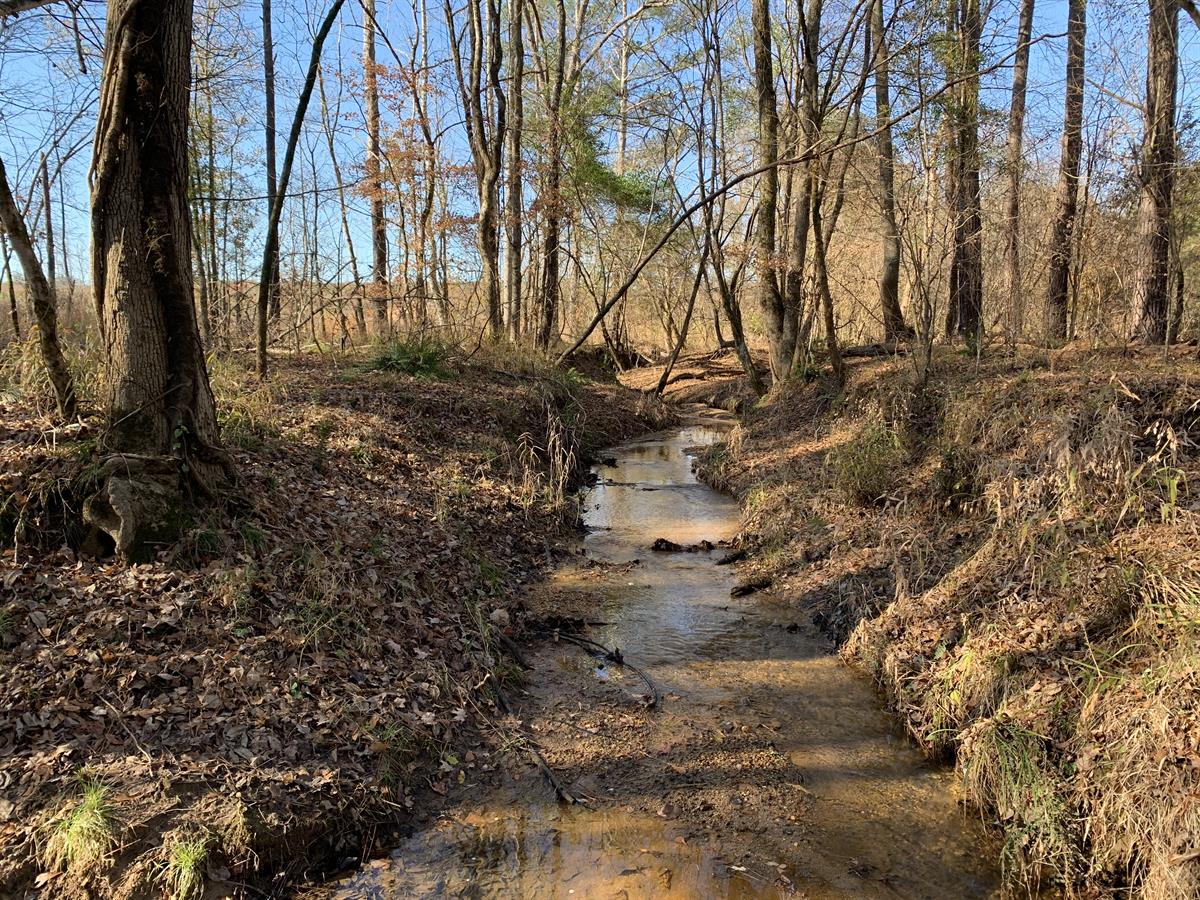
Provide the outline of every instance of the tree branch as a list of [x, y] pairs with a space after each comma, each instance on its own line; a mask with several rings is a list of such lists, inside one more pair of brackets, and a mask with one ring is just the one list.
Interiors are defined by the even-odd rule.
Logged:
[[0, 18], [19, 15], [24, 12], [34, 10], [51, 4], [59, 0], [0, 0]]

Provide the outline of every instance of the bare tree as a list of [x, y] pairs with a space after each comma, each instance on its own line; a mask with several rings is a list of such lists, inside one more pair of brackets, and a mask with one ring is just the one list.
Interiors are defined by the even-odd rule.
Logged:
[[977, 341], [981, 337], [983, 289], [982, 254], [982, 223], [978, 126], [979, 116], [979, 69], [982, 22], [980, 0], [950, 0], [950, 17], [955, 36], [948, 76], [951, 141], [948, 187], [954, 218], [954, 240], [950, 271], [950, 295], [946, 326], [947, 334], [967, 335]]
[[[503, 55], [499, 0], [466, 0], [467, 24], [464, 41], [459, 36], [451, 0], [445, 0], [445, 13], [451, 33], [450, 45], [460, 92], [465, 125], [475, 171], [479, 209], [477, 224], [477, 239], [482, 268], [480, 286], [488, 316], [488, 325], [493, 337], [499, 337], [503, 329], [499, 259], [499, 182], [505, 133], [506, 99], [499, 79]], [[467, 58], [464, 62], [460, 44], [465, 44]]]
[[[265, 116], [264, 126], [265, 138], [266, 194], [268, 211], [274, 206], [277, 192], [276, 127], [275, 54], [272, 26], [272, 0], [262, 0], [262, 27]], [[281, 288], [279, 278], [278, 248], [276, 248], [274, 266], [275, 275], [270, 287], [270, 310], [272, 318], [276, 319], [280, 316]]]
[[524, 118], [523, 92], [525, 53], [523, 37], [525, 0], [509, 0], [509, 75], [510, 79], [507, 147], [506, 224], [506, 310], [510, 338], [516, 340], [521, 335], [523, 274], [522, 270], [523, 214], [524, 203], [522, 162]]
[[270, 286], [276, 275], [275, 266], [278, 258], [279, 224], [305, 117], [320, 67], [321, 51], [345, 0], [333, 0], [329, 9], [314, 38], [307, 71], [287, 142], [275, 202], [269, 214], [258, 288], [257, 317], [257, 368], [259, 376], [266, 377], [268, 364], [268, 326]]
[[1008, 297], [1008, 339], [1013, 342], [1019, 339], [1023, 329], [1024, 302], [1021, 289], [1020, 230], [1020, 195], [1023, 165], [1023, 145], [1027, 87], [1032, 29], [1035, 0], [1021, 0], [1015, 56], [1013, 66], [1013, 78], [1009, 116], [1005, 167], [1007, 172], [1008, 184], [1005, 225], [1005, 256]]
[[1140, 168], [1140, 191], [1137, 271], [1132, 291], [1131, 336], [1150, 342], [1162, 342], [1166, 336], [1171, 207], [1175, 168], [1176, 147], [1175, 124], [1178, 71], [1178, 3], [1174, 0], [1149, 0], [1149, 34], [1144, 121]]
[[386, 211], [380, 176], [383, 157], [380, 130], [380, 114], [376, 49], [376, 34], [378, 29], [375, 0], [362, 0], [364, 15], [364, 34], [363, 63], [367, 134], [366, 175], [364, 187], [368, 194], [371, 210], [371, 227], [373, 256], [371, 286], [376, 331], [382, 335], [389, 330], [388, 290], [388, 253]]
[[779, 122], [772, 51], [770, 0], [752, 0], [753, 59], [758, 129], [758, 165], [762, 169], [758, 183], [759, 204], [756, 234], [756, 247], [758, 255], [759, 300], [770, 350], [771, 368], [776, 384], [782, 381], [790, 370], [793, 347], [786, 343], [784, 303], [777, 276], [776, 237], [779, 180], [777, 167]]
[[882, 0], [872, 0], [871, 19], [872, 48], [874, 59], [874, 79], [880, 196], [881, 231], [883, 246], [883, 257], [880, 278], [880, 304], [886, 341], [894, 341], [910, 335], [911, 331], [905, 323], [899, 300], [901, 253], [901, 240], [896, 216], [894, 154], [891, 123], [891, 99], [889, 53]]
[[1082, 149], [1082, 123], [1085, 55], [1086, 15], [1086, 0], [1069, 0], [1068, 11], [1065, 109], [1061, 151], [1058, 207], [1053, 229], [1050, 248], [1050, 267], [1046, 314], [1046, 338], [1052, 342], [1060, 342], [1066, 339], [1068, 331], [1068, 294], [1073, 243], [1072, 237], [1078, 204], [1080, 160]]
[[[0, 225], [11, 242], [24, 270], [26, 292], [33, 309], [38, 328], [39, 346], [48, 377], [54, 390], [59, 415], [65, 419], [73, 418], [76, 411], [76, 400], [73, 380], [58, 341], [57, 332], [57, 314], [54, 294], [37, 256], [23, 218], [12, 195], [4, 165], [0, 160]], [[10, 297], [14, 333], [19, 332], [14, 293]], [[12, 289], [12, 276], [9, 268], [10, 293]], [[9, 265], [6, 252], [5, 266], [7, 270]]]

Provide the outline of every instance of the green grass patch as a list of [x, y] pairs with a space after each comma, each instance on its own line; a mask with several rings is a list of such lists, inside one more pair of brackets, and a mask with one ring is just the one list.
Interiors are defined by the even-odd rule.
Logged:
[[367, 363], [366, 370], [396, 373], [419, 378], [439, 379], [448, 378], [453, 374], [447, 366], [452, 349], [445, 343], [426, 337], [412, 337], [401, 341], [394, 341], [382, 346]]
[[80, 796], [67, 804], [46, 826], [44, 844], [41, 855], [43, 864], [51, 871], [92, 867], [106, 862], [116, 842], [116, 818], [114, 808], [110, 801], [108, 788], [91, 776], [83, 775], [80, 779]]
[[164, 892], [172, 900], [195, 900], [203, 896], [205, 881], [205, 863], [207, 858], [209, 841], [207, 835], [200, 835], [176, 841], [168, 847], [160, 878]]
[[832, 471], [835, 484], [849, 502], [865, 505], [873, 505], [884, 501], [900, 482], [900, 478], [906, 468], [906, 456], [898, 436], [893, 430], [880, 423], [873, 422], [865, 425], [853, 438], [829, 451], [826, 461]]

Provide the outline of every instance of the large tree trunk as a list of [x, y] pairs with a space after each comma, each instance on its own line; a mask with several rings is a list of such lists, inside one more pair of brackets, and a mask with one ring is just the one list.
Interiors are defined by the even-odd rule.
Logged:
[[228, 458], [221, 452], [215, 412], [196, 317], [193, 292], [190, 219], [187, 200], [187, 149], [192, 0], [165, 0], [153, 5], [135, 0], [110, 0], [97, 132], [92, 171], [93, 287], [107, 357], [108, 425], [101, 445], [108, 454], [99, 490], [84, 503], [84, 519], [113, 537], [117, 550], [129, 559], [142, 555], [157, 542], [174, 538], [179, 526], [178, 506], [182, 489], [215, 497], [231, 474]]
[[1021, 288], [1020, 237], [1020, 193], [1023, 165], [1023, 138], [1032, 28], [1035, 0], [1021, 0], [1008, 129], [1006, 160], [1008, 183], [1007, 207], [1005, 221], [1005, 255], [1008, 297], [1008, 339], [1015, 344], [1023, 332], [1024, 304]]
[[752, 0], [753, 55], [759, 138], [757, 166], [767, 167], [758, 178], [759, 205], [756, 234], [759, 274], [759, 295], [770, 352], [772, 374], [777, 385], [786, 377], [791, 364], [792, 347], [785, 345], [785, 311], [776, 271], [776, 228], [778, 193], [778, 172], [775, 166], [778, 156], [778, 115], [773, 63], [769, 0]]
[[1049, 342], [1058, 343], [1067, 338], [1069, 278], [1071, 270], [1072, 236], [1078, 204], [1079, 172], [1082, 147], [1082, 120], [1085, 58], [1086, 0], [1069, 0], [1068, 15], [1065, 111], [1061, 150], [1058, 207], [1053, 229], [1050, 250], [1050, 264], [1046, 316], [1046, 336]]
[[886, 341], [892, 341], [911, 336], [911, 331], [905, 323], [899, 300], [899, 286], [901, 259], [901, 240], [895, 208], [894, 150], [892, 136], [890, 94], [890, 71], [882, 0], [872, 0], [871, 25], [875, 68], [874, 77], [878, 158], [883, 255], [880, 279], [880, 303]]
[[[64, 420], [74, 417], [77, 408], [73, 381], [57, 339], [57, 315], [54, 295], [40, 263], [25, 224], [11, 192], [3, 162], [0, 160], [0, 224], [10, 240], [23, 268], [27, 298], [32, 305], [38, 328], [40, 350], [48, 376], [54, 390], [59, 414]], [[18, 326], [14, 293], [12, 306], [13, 326], [16, 333]], [[11, 270], [9, 274], [11, 288]]]
[[1176, 0], [1149, 0], [1149, 42], [1147, 68], [1144, 135], [1141, 155], [1138, 266], [1132, 297], [1131, 337], [1149, 342], [1162, 342], [1166, 336], [1168, 301], [1168, 278], [1172, 199], [1175, 163], [1175, 111], [1178, 74], [1178, 5]]
[[363, 0], [364, 20], [364, 45], [363, 60], [367, 134], [367, 151], [365, 165], [365, 189], [369, 194], [373, 258], [371, 285], [376, 332], [383, 334], [389, 330], [388, 292], [388, 255], [386, 213], [381, 180], [382, 148], [380, 132], [381, 126], [377, 76], [376, 45], [375, 41], [377, 26], [375, 0]]
[[954, 215], [947, 334], [972, 336], [977, 342], [981, 335], [983, 279], [982, 268], [982, 227], [978, 133], [979, 103], [979, 64], [982, 24], [979, 0], [960, 0], [953, 11], [957, 42], [951, 74], [957, 81], [950, 92], [951, 100], [952, 143], [950, 161], [951, 208]]

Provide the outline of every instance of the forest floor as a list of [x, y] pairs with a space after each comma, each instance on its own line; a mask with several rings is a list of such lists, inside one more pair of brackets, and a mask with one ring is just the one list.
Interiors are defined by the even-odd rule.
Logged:
[[454, 358], [433, 347], [400, 347], [350, 358], [310, 355], [278, 359], [266, 385], [235, 363], [218, 363], [213, 375], [225, 439], [234, 451], [240, 482], [225, 506], [191, 520], [181, 541], [135, 567], [79, 553], [78, 510], [91, 476], [99, 416], [66, 428], [53, 428], [37, 380], [19, 352], [6, 355], [0, 393], [0, 517], [6, 539], [0, 607], [0, 897], [40, 888], [56, 896], [129, 897], [153, 892], [236, 891], [247, 882], [270, 892], [368, 854], [379, 836], [420, 814], [454, 785], [494, 766], [478, 735], [504, 732], [500, 709], [516, 670], [506, 650], [527, 624], [521, 592], [567, 552], [578, 512], [571, 492], [591, 452], [670, 421], [664, 407], [616, 384], [507, 357]]
[[[242, 481], [227, 508], [197, 521], [153, 562], [129, 568], [72, 551], [81, 536], [68, 526], [86, 488], [98, 420], [56, 431], [21, 379], [8, 374], [0, 400], [0, 451], [5, 595], [0, 606], [0, 897], [38, 886], [57, 896], [125, 897], [187, 883], [197, 872], [211, 891], [235, 891], [246, 881], [270, 892], [364, 860], [402, 828], [427, 826], [479, 786], [537, 772], [534, 748], [570, 788], [592, 795], [619, 783], [609, 812], [660, 825], [684, 847], [722, 833], [725, 871], [786, 892], [807, 873], [781, 863], [803, 843], [821, 849], [820, 784], [780, 756], [780, 691], [753, 674], [736, 709], [705, 699], [742, 690], [728, 660], [699, 661], [695, 698], [672, 694], [652, 717], [630, 690], [591, 677], [549, 633], [580, 628], [597, 606], [585, 583], [623, 572], [579, 565], [575, 487], [591, 453], [673, 422], [672, 412], [613, 382], [501, 358], [450, 359], [429, 348], [399, 348], [388, 356], [282, 358], [268, 386], [228, 362], [213, 372], [226, 438], [234, 446]], [[667, 397], [742, 411], [741, 425], [701, 457], [701, 476], [742, 502], [740, 581], [757, 589], [746, 612], [771, 646], [798, 637], [873, 675], [916, 743], [932, 758], [955, 760], [962, 791], [1001, 837], [1004, 874], [1014, 888], [1062, 884], [1153, 899], [1200, 896], [1200, 503], [1200, 365], [1186, 347], [1173, 352], [1023, 351], [975, 360], [940, 349], [925, 390], [916, 391], [909, 358], [853, 359], [844, 390], [817, 379], [756, 404], [728, 354], [682, 358]], [[864, 850], [824, 881], [894, 889]], [[573, 571], [585, 590], [540, 584], [550, 569]], [[643, 390], [658, 380], [654, 369], [625, 373], [624, 384]], [[841, 681], [832, 655], [813, 670], [821, 685]], [[809, 730], [838, 722], [869, 699], [858, 697]], [[671, 878], [651, 863], [644, 877]]]
[[1063, 884], [1090, 892], [1157, 899], [1200, 897], [1200, 653], [1200, 369], [1193, 347], [1170, 351], [996, 350], [979, 362], [944, 348], [937, 353], [926, 389], [918, 392], [909, 358], [852, 360], [844, 391], [818, 380], [749, 408], [743, 425], [702, 461], [702, 478], [737, 494], [743, 505], [744, 577], [819, 626], [837, 642], [843, 659], [873, 675], [915, 740], [931, 757], [955, 760], [964, 793], [1003, 837], [1001, 860], [1008, 883], [1017, 889]]

